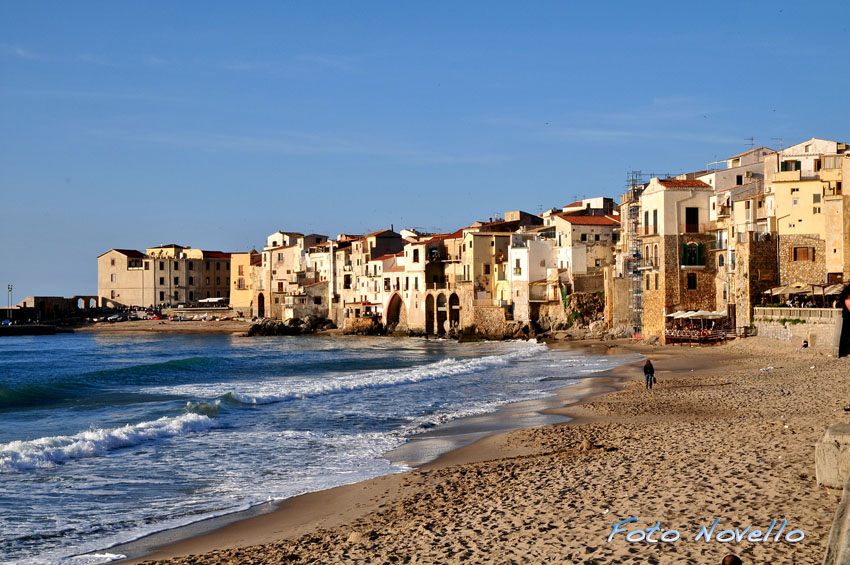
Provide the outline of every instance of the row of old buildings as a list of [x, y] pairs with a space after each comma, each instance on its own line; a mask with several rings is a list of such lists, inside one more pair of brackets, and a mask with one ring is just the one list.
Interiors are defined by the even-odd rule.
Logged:
[[104, 306], [229, 306], [237, 316], [284, 319], [315, 315], [330, 318], [340, 327], [362, 318], [375, 318], [388, 327], [437, 334], [470, 328], [498, 328], [510, 321], [529, 323], [564, 310], [568, 293], [605, 291], [607, 325], [629, 325], [636, 334], [663, 336], [670, 314], [683, 309], [726, 313], [729, 326], [749, 325], [753, 307], [770, 287], [792, 283], [825, 285], [843, 282], [850, 273], [850, 234], [841, 183], [850, 168], [845, 143], [813, 139], [778, 151], [761, 147], [710, 165], [705, 170], [663, 178], [633, 175], [619, 203], [604, 197], [587, 199], [539, 214], [514, 211], [446, 233], [431, 234], [390, 228], [363, 235], [341, 234], [335, 236], [278, 231], [268, 236], [262, 250], [231, 254], [168, 244], [144, 250], [113, 249], [98, 257], [98, 295]]
[[605, 270], [614, 266], [614, 249], [620, 223], [616, 203], [600, 196], [537, 215], [519, 211], [507, 212], [503, 217], [475, 223], [450, 233], [436, 234], [390, 228], [363, 235], [339, 234], [335, 239], [324, 235], [279, 231], [268, 236], [262, 250], [239, 253], [200, 250], [174, 244], [139, 250], [112, 249], [98, 257], [98, 295], [103, 306], [185, 307], [228, 306], [236, 316], [282, 319], [301, 318], [311, 315], [327, 317], [342, 327], [358, 319], [371, 318], [392, 329], [441, 334], [473, 327], [498, 330], [509, 320], [524, 324], [534, 320], [543, 304], [562, 304], [567, 294], [576, 291], [602, 291]]
[[615, 268], [607, 280], [610, 290], [607, 314], [612, 323], [626, 323], [645, 336], [663, 335], [673, 313], [686, 310], [725, 313], [725, 323], [734, 328], [752, 324], [754, 306], [777, 299], [766, 291], [781, 286], [807, 287], [826, 304], [825, 288], [850, 280], [850, 213], [848, 195], [843, 194], [842, 180], [850, 175], [850, 157], [845, 143], [815, 138], [783, 149], [756, 148], [699, 171], [668, 178], [642, 179], [636, 174], [621, 200], [622, 234], [616, 250]]

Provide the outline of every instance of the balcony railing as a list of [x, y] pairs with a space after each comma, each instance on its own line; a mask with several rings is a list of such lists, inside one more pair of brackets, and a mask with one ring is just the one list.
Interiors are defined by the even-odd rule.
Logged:
[[703, 223], [685, 223], [679, 225], [679, 231], [681, 234], [685, 234], [706, 233], [707, 229], [707, 225]]

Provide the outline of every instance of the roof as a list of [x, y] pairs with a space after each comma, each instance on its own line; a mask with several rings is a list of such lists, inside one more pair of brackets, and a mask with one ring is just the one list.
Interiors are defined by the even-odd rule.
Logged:
[[110, 249], [110, 250], [98, 256], [98, 257], [102, 257], [104, 255], [113, 251], [120, 253], [128, 257], [137, 258], [143, 258], [147, 256], [138, 250], [126, 249]]
[[773, 151], [775, 151], [765, 146], [760, 146], [762, 147], [755, 148], [747, 151], [727, 158], [728, 159], [733, 159], [737, 158], [742, 157], [751, 153], [752, 153], [763, 150]]
[[621, 224], [618, 220], [610, 216], [579, 216], [567, 214], [554, 214], [557, 216], [574, 225], [600, 225], [613, 226]]
[[400, 265], [396, 265], [396, 266], [390, 268], [384, 269], [384, 273], [393, 272], [401, 272], [405, 271], [405, 270], [404, 266]]
[[582, 201], [578, 201], [564, 206], [564, 208], [579, 207], [583, 207], [584, 205]]
[[232, 253], [218, 251], [202, 251], [204, 257], [215, 258], [230, 258]]
[[527, 229], [525, 233], [542, 232], [540, 231], [550, 230], [554, 230], [555, 228], [554, 224], [549, 226], [535, 226], [537, 227]]
[[397, 254], [387, 254], [371, 259], [371, 261], [380, 261], [394, 258]]
[[699, 180], [685, 180], [670, 179], [666, 180], [659, 180], [658, 183], [667, 188], [712, 188], [709, 184]]
[[382, 235], [388, 233], [394, 235], [400, 235], [398, 234], [397, 234], [393, 231], [388, 229], [385, 229], [367, 234], [361, 237], [364, 238], [373, 237]]
[[319, 281], [311, 283], [303, 284], [302, 287], [306, 288], [321, 284], [326, 284], [329, 282], [327, 281]]

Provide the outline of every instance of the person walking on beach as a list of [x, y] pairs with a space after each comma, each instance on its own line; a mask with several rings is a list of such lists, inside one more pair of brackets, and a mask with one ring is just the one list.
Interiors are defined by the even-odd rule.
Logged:
[[646, 389], [651, 390], [653, 385], [654, 377], [654, 368], [650, 360], [648, 358], [643, 368], [646, 382]]

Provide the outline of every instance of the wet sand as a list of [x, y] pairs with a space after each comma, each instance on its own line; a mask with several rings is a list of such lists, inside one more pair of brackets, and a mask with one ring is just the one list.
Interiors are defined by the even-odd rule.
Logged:
[[[620, 389], [570, 406], [575, 397], [563, 395], [544, 412], [574, 417], [570, 422], [488, 436], [412, 471], [289, 499], [275, 511], [239, 521], [156, 549], [145, 558], [172, 563], [375, 563], [496, 562], [621, 563], [717, 563], [730, 551], [749, 563], [821, 563], [838, 495], [816, 485], [813, 445], [829, 424], [850, 421], [843, 408], [850, 400], [848, 363], [815, 350], [796, 352], [790, 344], [755, 337], [705, 349], [671, 346], [647, 349], [659, 379], [654, 391], [645, 391], [640, 363], [622, 367], [591, 381], [597, 393]], [[622, 533], [607, 541], [615, 523], [634, 517], [639, 521], [627, 531], [659, 523], [662, 530], [676, 530], [681, 538], [672, 543], [629, 543]], [[719, 519], [714, 534], [732, 528], [768, 531], [772, 520], [778, 520], [768, 541], [694, 541], [702, 525], [708, 528]], [[782, 520], [788, 521], [784, 533], [801, 529], [805, 539], [796, 543], [772, 540]]]

